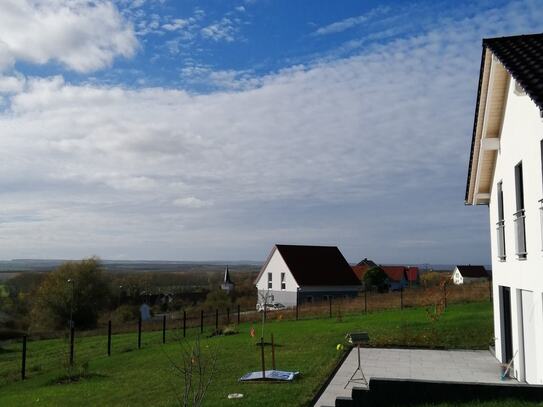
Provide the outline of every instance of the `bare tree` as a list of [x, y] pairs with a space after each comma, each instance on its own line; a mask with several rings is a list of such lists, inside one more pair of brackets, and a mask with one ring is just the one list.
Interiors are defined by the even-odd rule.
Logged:
[[208, 389], [212, 381], [215, 372], [217, 359], [217, 352], [213, 350], [208, 350], [203, 353], [199, 335], [193, 342], [189, 341], [179, 341], [181, 351], [179, 356], [174, 358], [166, 354], [175, 373], [181, 380], [183, 385], [181, 394], [176, 380], [172, 385], [179, 406], [188, 407], [197, 407], [202, 406]]

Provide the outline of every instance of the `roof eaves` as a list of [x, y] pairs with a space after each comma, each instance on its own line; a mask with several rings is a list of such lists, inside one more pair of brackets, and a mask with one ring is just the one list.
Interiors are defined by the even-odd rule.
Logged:
[[474, 118], [474, 122], [472, 134], [471, 148], [470, 153], [470, 157], [468, 165], [468, 170], [466, 187], [465, 198], [465, 205], [470, 205], [469, 201], [469, 197], [471, 181], [473, 161], [477, 128], [481, 95], [486, 55], [486, 49], [485, 42], [483, 39], [483, 47], [482, 52], [477, 95]]

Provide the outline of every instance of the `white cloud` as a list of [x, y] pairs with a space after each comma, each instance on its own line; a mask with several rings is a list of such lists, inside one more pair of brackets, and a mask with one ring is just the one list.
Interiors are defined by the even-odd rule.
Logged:
[[132, 27], [121, 16], [113, 2], [99, 0], [95, 2], [83, 0], [3, 0], [0, 4], [0, 70], [10, 68], [17, 61], [23, 61], [35, 64], [44, 64], [52, 61], [59, 62], [71, 70], [86, 72], [97, 70], [109, 66], [117, 56], [130, 57], [134, 54], [138, 46]]
[[201, 29], [201, 32], [204, 37], [216, 41], [222, 41], [231, 42], [235, 40], [235, 36], [238, 30], [236, 23], [231, 19], [227, 17], [223, 17], [220, 21], [216, 22], [205, 27]]
[[186, 208], [201, 208], [208, 207], [212, 205], [210, 201], [204, 201], [195, 197], [187, 197], [183, 198], [178, 198], [173, 201], [173, 204], [176, 206]]
[[188, 26], [191, 22], [189, 19], [173, 19], [172, 22], [162, 25], [162, 29], [163, 28], [168, 31], [174, 31], [182, 29]]
[[[398, 261], [415, 261], [411, 246], [434, 240], [433, 256], [449, 260], [463, 250], [477, 256], [488, 248], [480, 243], [480, 235], [487, 232], [486, 217], [463, 208], [463, 194], [482, 37], [539, 29], [543, 20], [543, 10], [517, 3], [460, 21], [444, 21], [433, 31], [371, 47], [351, 58], [293, 67], [255, 80], [255, 86], [195, 96], [179, 89], [155, 88], [128, 89], [117, 86], [71, 85], [60, 77], [29, 80], [13, 87], [13, 94], [7, 96], [8, 108], [0, 114], [0, 189], [3, 201], [0, 216], [0, 256], [25, 256], [25, 250], [60, 257], [98, 253], [105, 258], [132, 252], [134, 257], [190, 258], [262, 256], [275, 241], [340, 244], [350, 258], [352, 253], [390, 255], [391, 246]], [[233, 83], [241, 76], [234, 72], [215, 73], [215, 79]], [[204, 71], [211, 78], [210, 68], [193, 66]]]
[[347, 18], [343, 20], [335, 22], [320, 28], [315, 31], [314, 35], [325, 35], [329, 34], [338, 33], [352, 28], [356, 26], [361, 25], [367, 22], [373, 18], [380, 15], [385, 14], [390, 11], [390, 7], [379, 7], [372, 10], [365, 14], [359, 16]]
[[5, 93], [17, 93], [22, 91], [24, 87], [25, 82], [25, 78], [21, 75], [13, 76], [0, 76], [0, 94]]

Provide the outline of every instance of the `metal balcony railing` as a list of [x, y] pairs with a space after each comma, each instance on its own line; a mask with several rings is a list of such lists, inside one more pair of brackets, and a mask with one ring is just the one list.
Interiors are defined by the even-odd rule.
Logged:
[[498, 253], [498, 257], [500, 261], [505, 261], [506, 257], [505, 242], [505, 227], [504, 220], [500, 220], [497, 224], [497, 231]]
[[524, 209], [522, 209], [514, 214], [515, 219], [514, 219], [516, 234], [516, 254], [519, 259], [525, 259], [527, 255], [526, 248], [525, 222], [525, 213]]
[[542, 238], [541, 245], [541, 249], [543, 252], [543, 199], [541, 199], [540, 201], [539, 199], [540, 207], [540, 222], [541, 240]]

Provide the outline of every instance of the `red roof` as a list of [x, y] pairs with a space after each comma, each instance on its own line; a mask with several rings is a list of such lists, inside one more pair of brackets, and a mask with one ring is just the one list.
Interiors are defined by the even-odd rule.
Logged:
[[362, 280], [365, 274], [371, 267], [367, 265], [362, 265], [358, 264], [360, 265], [352, 266], [352, 268], [359, 280]]
[[405, 267], [403, 266], [381, 266], [381, 268], [387, 275], [390, 281], [394, 281], [398, 282], [405, 278]]
[[419, 268], [417, 267], [411, 266], [413, 267], [407, 267], [406, 272], [407, 280], [410, 282], [415, 282], [418, 280], [419, 274]]

